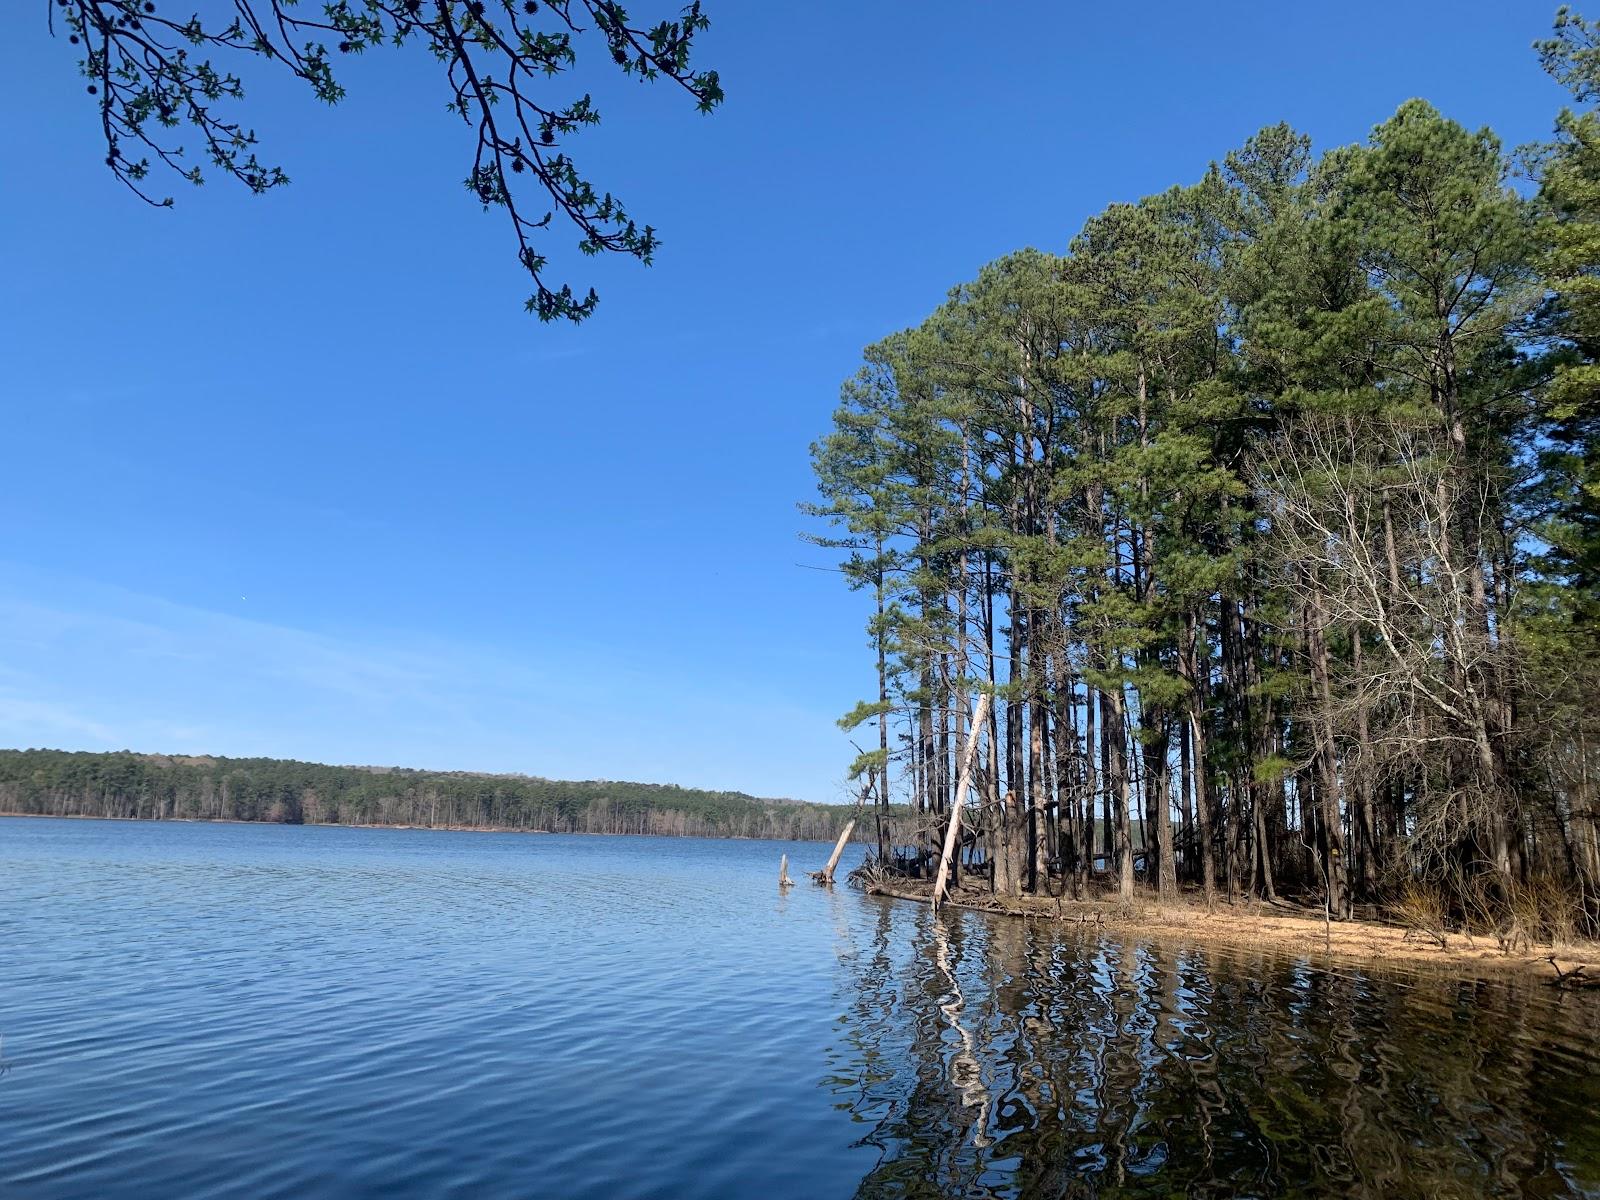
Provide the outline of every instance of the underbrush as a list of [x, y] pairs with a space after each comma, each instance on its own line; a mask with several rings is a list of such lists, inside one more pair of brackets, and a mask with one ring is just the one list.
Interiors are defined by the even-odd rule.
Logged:
[[1412, 878], [1402, 882], [1385, 908], [1389, 917], [1406, 930], [1407, 937], [1423, 938], [1445, 948], [1450, 934], [1462, 935], [1470, 944], [1477, 938], [1492, 938], [1502, 953], [1531, 952], [1537, 944], [1561, 949], [1600, 932], [1594, 929], [1578, 889], [1566, 881], [1547, 874], [1535, 874], [1524, 880], [1505, 881], [1481, 876], [1469, 879], [1457, 878], [1441, 882]]

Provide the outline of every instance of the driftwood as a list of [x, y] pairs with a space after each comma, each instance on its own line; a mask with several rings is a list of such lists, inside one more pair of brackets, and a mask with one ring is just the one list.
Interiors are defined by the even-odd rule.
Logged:
[[[1025, 919], [1051, 917], [1050, 911], [1017, 904], [1014, 898], [988, 893], [959, 890], [941, 899], [941, 906], [999, 916], [1015, 917]], [[929, 899], [928, 891], [898, 884], [883, 875], [862, 875], [860, 883], [866, 894], [922, 903]], [[1073, 901], [1074, 912], [1064, 912], [1059, 904], [1053, 918], [1064, 924], [1091, 925], [1101, 929], [1107, 927], [1106, 911], [1102, 906]]]
[[1600, 976], [1592, 976], [1587, 974], [1586, 964], [1580, 964], [1563, 973], [1554, 955], [1546, 956], [1556, 973], [1556, 978], [1550, 981], [1553, 986], [1566, 989], [1577, 989], [1600, 988]]
[[958, 842], [963, 808], [970, 787], [978, 742], [992, 699], [988, 693], [982, 693], [975, 704], [966, 745], [963, 750], [959, 770], [956, 793], [951, 806], [951, 811], [931, 900], [932, 906], [936, 911], [945, 892]]
[[780, 865], [780, 871], [779, 884], [780, 888], [785, 888], [792, 887], [794, 882], [789, 876], [787, 870], [787, 854], [785, 853], [781, 856]]
[[845, 847], [856, 825], [856, 821], [852, 818], [845, 826], [838, 838], [826, 866], [821, 871], [810, 872], [812, 880], [819, 885], [828, 886], [834, 882], [834, 872]]
[[[981, 894], [966, 896], [958, 900], [947, 896], [942, 902], [944, 906], [999, 915], [1030, 915], [1013, 908], [1008, 908], [1000, 901]], [[897, 887], [887, 883], [869, 883], [866, 888], [867, 894], [922, 903], [928, 899], [928, 893]]]

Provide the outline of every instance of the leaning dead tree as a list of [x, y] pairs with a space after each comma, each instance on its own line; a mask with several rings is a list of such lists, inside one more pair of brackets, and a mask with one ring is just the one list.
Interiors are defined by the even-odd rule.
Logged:
[[966, 744], [961, 756], [957, 786], [950, 812], [931, 899], [932, 907], [937, 910], [951, 875], [959, 840], [963, 812], [966, 804], [976, 763], [976, 754], [981, 733], [993, 699], [985, 692], [975, 703]]
[[853, 818], [848, 821], [839, 834], [829, 858], [823, 869], [811, 873], [814, 882], [826, 886], [831, 885], [834, 881], [835, 870], [846, 846], [856, 826], [856, 820]]

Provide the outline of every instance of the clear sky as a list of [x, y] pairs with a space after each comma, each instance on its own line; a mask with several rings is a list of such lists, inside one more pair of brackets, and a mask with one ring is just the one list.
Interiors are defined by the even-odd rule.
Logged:
[[[546, 327], [528, 317], [502, 217], [482, 215], [462, 189], [469, 135], [447, 114], [433, 63], [412, 50], [339, 62], [350, 99], [331, 112], [250, 65], [252, 123], [295, 182], [265, 198], [173, 181], [175, 211], [145, 209], [107, 173], [73, 47], [46, 37], [43, 5], [16, 8], [0, 51], [0, 414], [0, 745], [215, 753], [674, 782], [836, 800], [851, 750], [833, 720], [872, 687], [864, 607], [800, 538], [812, 485], [807, 456], [864, 344], [918, 320], [989, 259], [1027, 245], [1061, 250], [1084, 218], [1106, 205], [1188, 181], [1262, 125], [1286, 119], [1325, 147], [1356, 140], [1412, 95], [1514, 144], [1545, 137], [1562, 98], [1528, 48], [1548, 28], [1555, 0], [1041, 3], [710, 0], [699, 60], [720, 70], [729, 99], [714, 117], [697, 116], [681, 94], [607, 77], [595, 93], [606, 122], [571, 145], [582, 167], [662, 231], [658, 264], [575, 262], [574, 277], [600, 286], [600, 312], [580, 329]], [[635, 0], [636, 17], [671, 10]]]

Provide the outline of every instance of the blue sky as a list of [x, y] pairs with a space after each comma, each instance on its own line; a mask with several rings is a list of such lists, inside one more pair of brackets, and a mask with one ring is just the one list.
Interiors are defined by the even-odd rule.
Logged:
[[557, 258], [603, 294], [599, 314], [579, 329], [543, 327], [520, 311], [525, 292], [499, 216], [482, 216], [460, 187], [470, 148], [428, 60], [411, 51], [340, 62], [350, 99], [331, 111], [250, 66], [252, 124], [295, 182], [266, 198], [172, 182], [176, 210], [145, 209], [109, 176], [71, 47], [46, 37], [42, 6], [17, 12], [0, 50], [0, 404], [6, 436], [0, 507], [0, 745], [216, 753], [674, 782], [838, 800], [850, 747], [833, 722], [872, 686], [862, 607], [799, 536], [812, 487], [807, 456], [864, 344], [918, 320], [986, 261], [1027, 244], [1056, 250], [1100, 207], [1188, 181], [1262, 125], [1286, 119], [1325, 147], [1357, 140], [1412, 95], [1514, 144], [1545, 136], [1562, 98], [1530, 53], [1556, 5], [1522, 0], [1284, 5], [1275, 2], [786, 4], [709, 0], [700, 60], [721, 72], [729, 100], [708, 119], [671, 91], [603, 77], [595, 85], [605, 123], [571, 145], [582, 168], [662, 232], [657, 266], [604, 262]]

